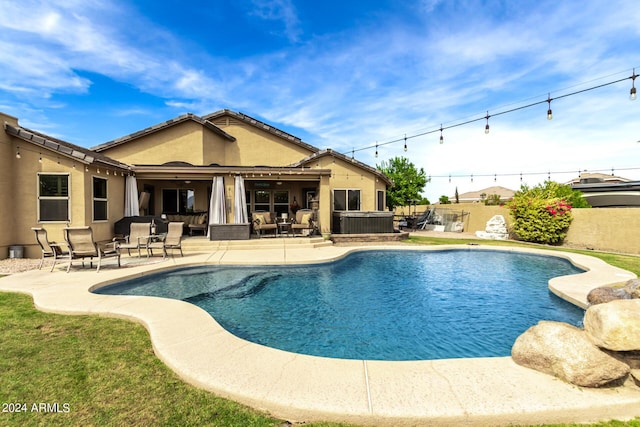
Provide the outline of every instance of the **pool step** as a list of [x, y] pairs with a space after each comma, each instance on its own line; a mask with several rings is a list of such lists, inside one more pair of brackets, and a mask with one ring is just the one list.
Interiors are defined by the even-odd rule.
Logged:
[[193, 237], [187, 237], [182, 240], [182, 247], [184, 252], [205, 252], [221, 250], [271, 249], [279, 249], [314, 248], [326, 246], [332, 246], [332, 242], [321, 237], [297, 237], [293, 238], [283, 237], [274, 238], [270, 237], [266, 237], [259, 239], [242, 240], [210, 241], [206, 237], [198, 236]]

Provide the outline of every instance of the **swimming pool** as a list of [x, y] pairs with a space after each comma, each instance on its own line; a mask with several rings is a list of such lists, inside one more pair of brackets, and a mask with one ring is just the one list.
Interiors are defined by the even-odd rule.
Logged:
[[583, 272], [564, 259], [537, 255], [478, 250], [416, 251], [385, 251], [356, 252], [331, 263], [296, 266], [258, 266], [254, 267], [210, 266], [184, 268], [142, 277], [101, 288], [94, 292], [105, 294], [158, 296], [183, 300], [205, 309], [229, 332], [253, 342], [288, 351], [319, 356], [353, 359], [380, 360], [407, 360], [507, 356], [516, 337], [540, 320], [554, 320], [580, 325], [584, 311], [550, 293], [547, 286], [549, 278]]

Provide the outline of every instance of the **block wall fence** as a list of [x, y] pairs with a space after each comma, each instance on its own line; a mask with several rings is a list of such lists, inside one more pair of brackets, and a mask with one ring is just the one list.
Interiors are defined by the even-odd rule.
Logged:
[[[633, 254], [640, 254], [640, 208], [590, 208], [586, 209], [572, 209], [574, 218], [563, 246]], [[487, 206], [477, 203], [463, 204], [435, 205], [437, 207], [467, 212], [470, 214], [465, 216], [464, 232], [473, 233], [484, 230], [487, 222], [493, 215], [503, 215], [509, 226], [511, 222], [510, 210], [506, 207], [494, 206]], [[396, 214], [413, 213], [415, 208], [411, 206], [409, 211], [409, 207], [396, 208]], [[416, 213], [421, 213], [430, 208], [430, 206], [420, 205], [415, 207]]]

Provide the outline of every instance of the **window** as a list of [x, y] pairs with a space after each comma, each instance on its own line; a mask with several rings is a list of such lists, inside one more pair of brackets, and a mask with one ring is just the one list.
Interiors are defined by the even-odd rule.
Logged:
[[194, 190], [190, 189], [162, 189], [162, 213], [184, 214], [189, 212], [193, 212], [194, 208]]
[[377, 190], [377, 210], [380, 211], [385, 211], [385, 192], [382, 190]]
[[334, 190], [334, 211], [360, 211], [360, 189], [345, 189], [343, 190]]
[[69, 194], [69, 174], [38, 174], [38, 214], [40, 222], [51, 221], [55, 221], [66, 222], [70, 221], [69, 210], [70, 199]]
[[270, 212], [270, 191], [262, 190], [255, 190], [254, 195], [254, 205], [255, 211], [265, 211]]
[[107, 191], [107, 180], [102, 178], [93, 177], [93, 221], [106, 221], [108, 218]]
[[277, 217], [281, 217], [283, 213], [289, 213], [289, 191], [278, 190], [274, 192], [274, 211]]

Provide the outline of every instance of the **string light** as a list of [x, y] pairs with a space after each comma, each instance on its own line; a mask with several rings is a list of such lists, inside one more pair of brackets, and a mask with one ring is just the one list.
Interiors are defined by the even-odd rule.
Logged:
[[[378, 147], [391, 144], [398, 142], [404, 142], [405, 146], [408, 139], [415, 138], [423, 136], [440, 131], [449, 129], [462, 126], [482, 120], [487, 121], [485, 128], [486, 133], [488, 122], [488, 118], [506, 114], [533, 107], [544, 103], [548, 104], [547, 116], [550, 121], [552, 118], [551, 101], [560, 99], [576, 95], [615, 84], [631, 79], [632, 81], [632, 89], [629, 94], [634, 96], [636, 88], [634, 84], [635, 78], [639, 77], [640, 75], [635, 74], [635, 67], [632, 76], [623, 78], [571, 92], [551, 98], [549, 92], [547, 99], [534, 102], [488, 115], [488, 113], [482, 117], [454, 123], [448, 126], [444, 126], [441, 124], [440, 128], [429, 130], [408, 136], [406, 135], [402, 138], [377, 143]], [[352, 158], [354, 155], [355, 151], [359, 151], [368, 150], [374, 147], [374, 144], [356, 149], [352, 149]], [[630, 95], [631, 100], [636, 98]]]
[[635, 73], [635, 69], [634, 67], [633, 72], [631, 77], [632, 81], [632, 87], [630, 90], [630, 100], [636, 100], [637, 94], [636, 96], [635, 79], [637, 76]]
[[443, 128], [441, 123], [440, 130], [440, 134], [439, 143], [442, 144], [443, 144], [444, 140], [443, 139]]
[[486, 118], [485, 133], [485, 134], [489, 134], [490, 129], [489, 122], [489, 115], [487, 110]]
[[20, 150], [20, 147], [18, 146], [17, 145], [16, 158], [19, 159], [21, 158]]
[[404, 152], [407, 152], [407, 138], [405, 133], [404, 140]]
[[375, 157], [376, 158], [378, 158], [378, 145], [376, 141]]
[[[587, 170], [577, 169], [572, 170], [553, 171], [549, 170], [536, 172], [499, 173], [475, 174], [464, 173], [458, 174], [436, 175], [431, 175], [430, 178], [443, 179], [447, 179], [450, 184], [454, 178], [493, 178], [497, 181], [497, 177], [515, 177], [519, 176], [520, 181], [523, 182], [525, 177], [544, 176], [546, 175], [547, 179], [550, 179], [552, 175], [568, 175], [568, 174], [581, 176]], [[607, 167], [609, 168], [593, 169], [587, 172], [591, 173], [611, 173], [625, 171], [640, 171], [640, 167], [621, 168], [617, 168]]]
[[39, 157], [38, 162], [41, 164], [43, 161], [41, 153], [39, 153]]

